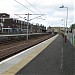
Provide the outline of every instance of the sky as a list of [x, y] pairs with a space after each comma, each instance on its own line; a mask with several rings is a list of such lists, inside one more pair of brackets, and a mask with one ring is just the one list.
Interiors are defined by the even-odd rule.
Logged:
[[[7, 13], [10, 14], [10, 17], [19, 19], [19, 20], [25, 20], [19, 17], [19, 16], [23, 17], [23, 18], [26, 17], [27, 18], [27, 15], [19, 15], [19, 16], [16, 15], [14, 14], [28, 14], [29, 13], [29, 14], [33, 14], [33, 15], [29, 15], [29, 19], [33, 19], [33, 20], [30, 21], [30, 23], [35, 24], [38, 23], [43, 25], [47, 27], [51, 26], [51, 27], [56, 27], [57, 26], [57, 27], [64, 27], [65, 26], [66, 16], [67, 15], [66, 11], [67, 12], [67, 9], [66, 8], [58, 8], [61, 7], [62, 5], [64, 5], [64, 7], [68, 7], [68, 19], [67, 19], [67, 25], [69, 27], [71, 26], [71, 24], [74, 24], [75, 23], [75, 14], [74, 13], [75, 13], [75, 10], [74, 10], [75, 8], [74, 8], [74, 0], [0, 0], [0, 13]], [[38, 17], [39, 16], [42, 15], [41, 17]], [[36, 19], [33, 19], [33, 18], [36, 18]], [[21, 3], [20, 5], [19, 3]], [[23, 7], [22, 5], [24, 5]], [[36, 14], [38, 14], [37, 16]], [[42, 15], [43, 13], [44, 15]], [[38, 17], [37, 19], [36, 17]], [[18, 3], [18, 2], [20, 2]], [[21, 5], [21, 4], [23, 4]]]

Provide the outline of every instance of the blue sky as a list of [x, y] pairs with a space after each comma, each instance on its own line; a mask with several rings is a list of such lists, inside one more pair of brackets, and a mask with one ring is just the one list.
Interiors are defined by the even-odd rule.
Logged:
[[[66, 7], [68, 7], [68, 25], [67, 25], [69, 28], [72, 23], [75, 23], [74, 18], [75, 14], [74, 16], [74, 10], [75, 12], [74, 7], [74, 0], [15, 0], [17, 1], [14, 0], [0, 0], [0, 13], [4, 12], [9, 14], [12, 15], [10, 16], [14, 18], [18, 18], [22, 20], [24, 20], [13, 14], [28, 14], [26, 13], [35, 14], [33, 13], [40, 14], [47, 14], [43, 16], [42, 15], [42, 19], [41, 18], [32, 20], [30, 22], [34, 24], [38, 23], [41, 24], [42, 24], [47, 27], [50, 26], [54, 26], [52, 27], [56, 26], [60, 27], [58, 26], [62, 27], [61, 26], [63, 27], [64, 25], [62, 24], [66, 24], [64, 22], [66, 19], [66, 9], [65, 8], [61, 9], [58, 7], [62, 6], [62, 4]], [[29, 19], [30, 17], [30, 19], [34, 18], [38, 16], [41, 16], [39, 15], [30, 15]], [[27, 8], [24, 7], [17, 3], [16, 1], [20, 2], [22, 4], [26, 6]], [[20, 15], [23, 17], [28, 17], [25, 15]], [[33, 5], [33, 7], [29, 4], [30, 3]], [[25, 2], [28, 1], [29, 3]], [[34, 6], [36, 8], [33, 8]], [[43, 19], [45, 19], [45, 20], [41, 20]], [[31, 10], [28, 10], [29, 9]], [[36, 10], [37, 9], [39, 10]], [[34, 12], [31, 12], [32, 11]]]

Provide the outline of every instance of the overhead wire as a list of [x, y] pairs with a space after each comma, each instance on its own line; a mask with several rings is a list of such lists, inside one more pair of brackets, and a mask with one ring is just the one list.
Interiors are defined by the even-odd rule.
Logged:
[[[41, 16], [42, 14], [42, 12], [41, 12], [35, 7], [27, 0], [25, 0], [26, 2], [39, 12], [41, 13]], [[46, 20], [41, 17], [40, 19], [44, 20]], [[36, 18], [38, 18], [37, 16]]]
[[[41, 12], [34, 6], [27, 0], [25, 0], [26, 2], [39, 12], [42, 14], [40, 15], [44, 14]], [[39, 18], [43, 20], [42, 16], [41, 18]]]
[[[18, 1], [17, 0], [13, 0], [15, 1], [22, 6], [29, 10], [35, 14], [37, 14], [35, 12], [31, 10], [27, 7]], [[40, 11], [36, 8], [29, 2], [26, 0], [24, 0], [28, 3], [34, 8], [41, 13]], [[16, 16], [19, 16], [20, 18], [24, 18], [18, 15]], [[40, 17], [38, 15], [38, 17], [34, 17], [36, 18]], [[41, 15], [40, 18], [42, 15], [42, 13]], [[41, 19], [43, 20], [42, 17]]]
[[42, 16], [37, 16], [39, 17], [36, 17], [32, 19], [29, 20], [32, 20], [40, 17]]
[[39, 12], [41, 13], [37, 8], [32, 5], [29, 1], [25, 0], [28, 4], [29, 4], [35, 9]]
[[31, 10], [27, 7], [18, 1], [17, 0], [13, 0], [15, 1], [19, 4], [32, 12], [36, 14], [35, 12]]
[[20, 18], [24, 19], [26, 19], [22, 17], [17, 14], [14, 14]]

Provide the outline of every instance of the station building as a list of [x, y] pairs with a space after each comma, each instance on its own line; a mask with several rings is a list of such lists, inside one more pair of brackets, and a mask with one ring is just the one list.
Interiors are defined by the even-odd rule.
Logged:
[[[6, 13], [0, 13], [0, 33], [26, 33], [27, 31], [27, 22], [20, 20], [18, 20], [14, 18], [10, 18], [10, 15]], [[46, 32], [46, 27], [41, 25], [42, 26], [36, 25], [38, 24], [34, 25], [30, 23], [29, 22], [28, 31], [30, 33], [39, 33]]]
[[[15, 19], [16, 18], [10, 18], [10, 15], [6, 13], [0, 13], [0, 33], [22, 33], [27, 31], [27, 22]], [[29, 29], [30, 30], [31, 27], [29, 26], [31, 26], [29, 22], [28, 30]], [[29, 31], [29, 32], [30, 32], [31, 31]]]

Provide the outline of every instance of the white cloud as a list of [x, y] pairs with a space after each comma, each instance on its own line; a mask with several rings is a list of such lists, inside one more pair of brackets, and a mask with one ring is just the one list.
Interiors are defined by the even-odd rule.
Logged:
[[61, 12], [62, 11], [56, 11], [55, 13], [54, 11], [54, 16], [62, 16], [60, 17], [65, 16], [66, 16], [66, 12], [65, 11]]
[[[37, 19], [30, 21], [35, 23], [36, 23], [36, 22], [45, 24], [46, 26], [50, 24], [50, 25], [56, 23], [57, 23], [57, 21], [61, 19], [66, 17], [66, 9], [59, 9], [59, 8], [62, 4], [67, 7], [69, 8], [69, 13], [68, 17], [69, 15], [68, 19], [71, 20], [69, 22], [70, 24], [73, 23], [73, 20], [75, 23], [74, 18], [75, 18], [74, 15], [75, 17], [74, 13], [75, 9], [74, 11], [74, 0], [35, 0], [37, 1], [33, 0], [26, 0], [29, 2], [36, 8], [39, 10], [37, 10], [35, 9], [24, 0], [16, 0], [18, 1], [27, 7], [28, 9], [27, 9], [19, 4], [13, 0], [0, 0], [0, 10], [1, 10], [0, 12], [2, 12], [2, 11], [5, 12], [9, 13], [11, 16], [12, 17], [16, 17], [14, 18], [18, 17], [13, 15], [14, 14], [22, 13], [20, 14], [24, 13], [23, 14], [27, 13], [31, 13], [35, 12], [35, 13], [39, 14], [40, 12], [38, 11], [40, 11], [48, 16], [46, 17], [42, 17], [44, 18], [48, 21], [44, 21]], [[33, 18], [37, 16], [35, 16], [30, 16], [30, 18]], [[29, 11], [32, 10], [33, 12]], [[29, 8], [30, 10], [28, 10]]]

